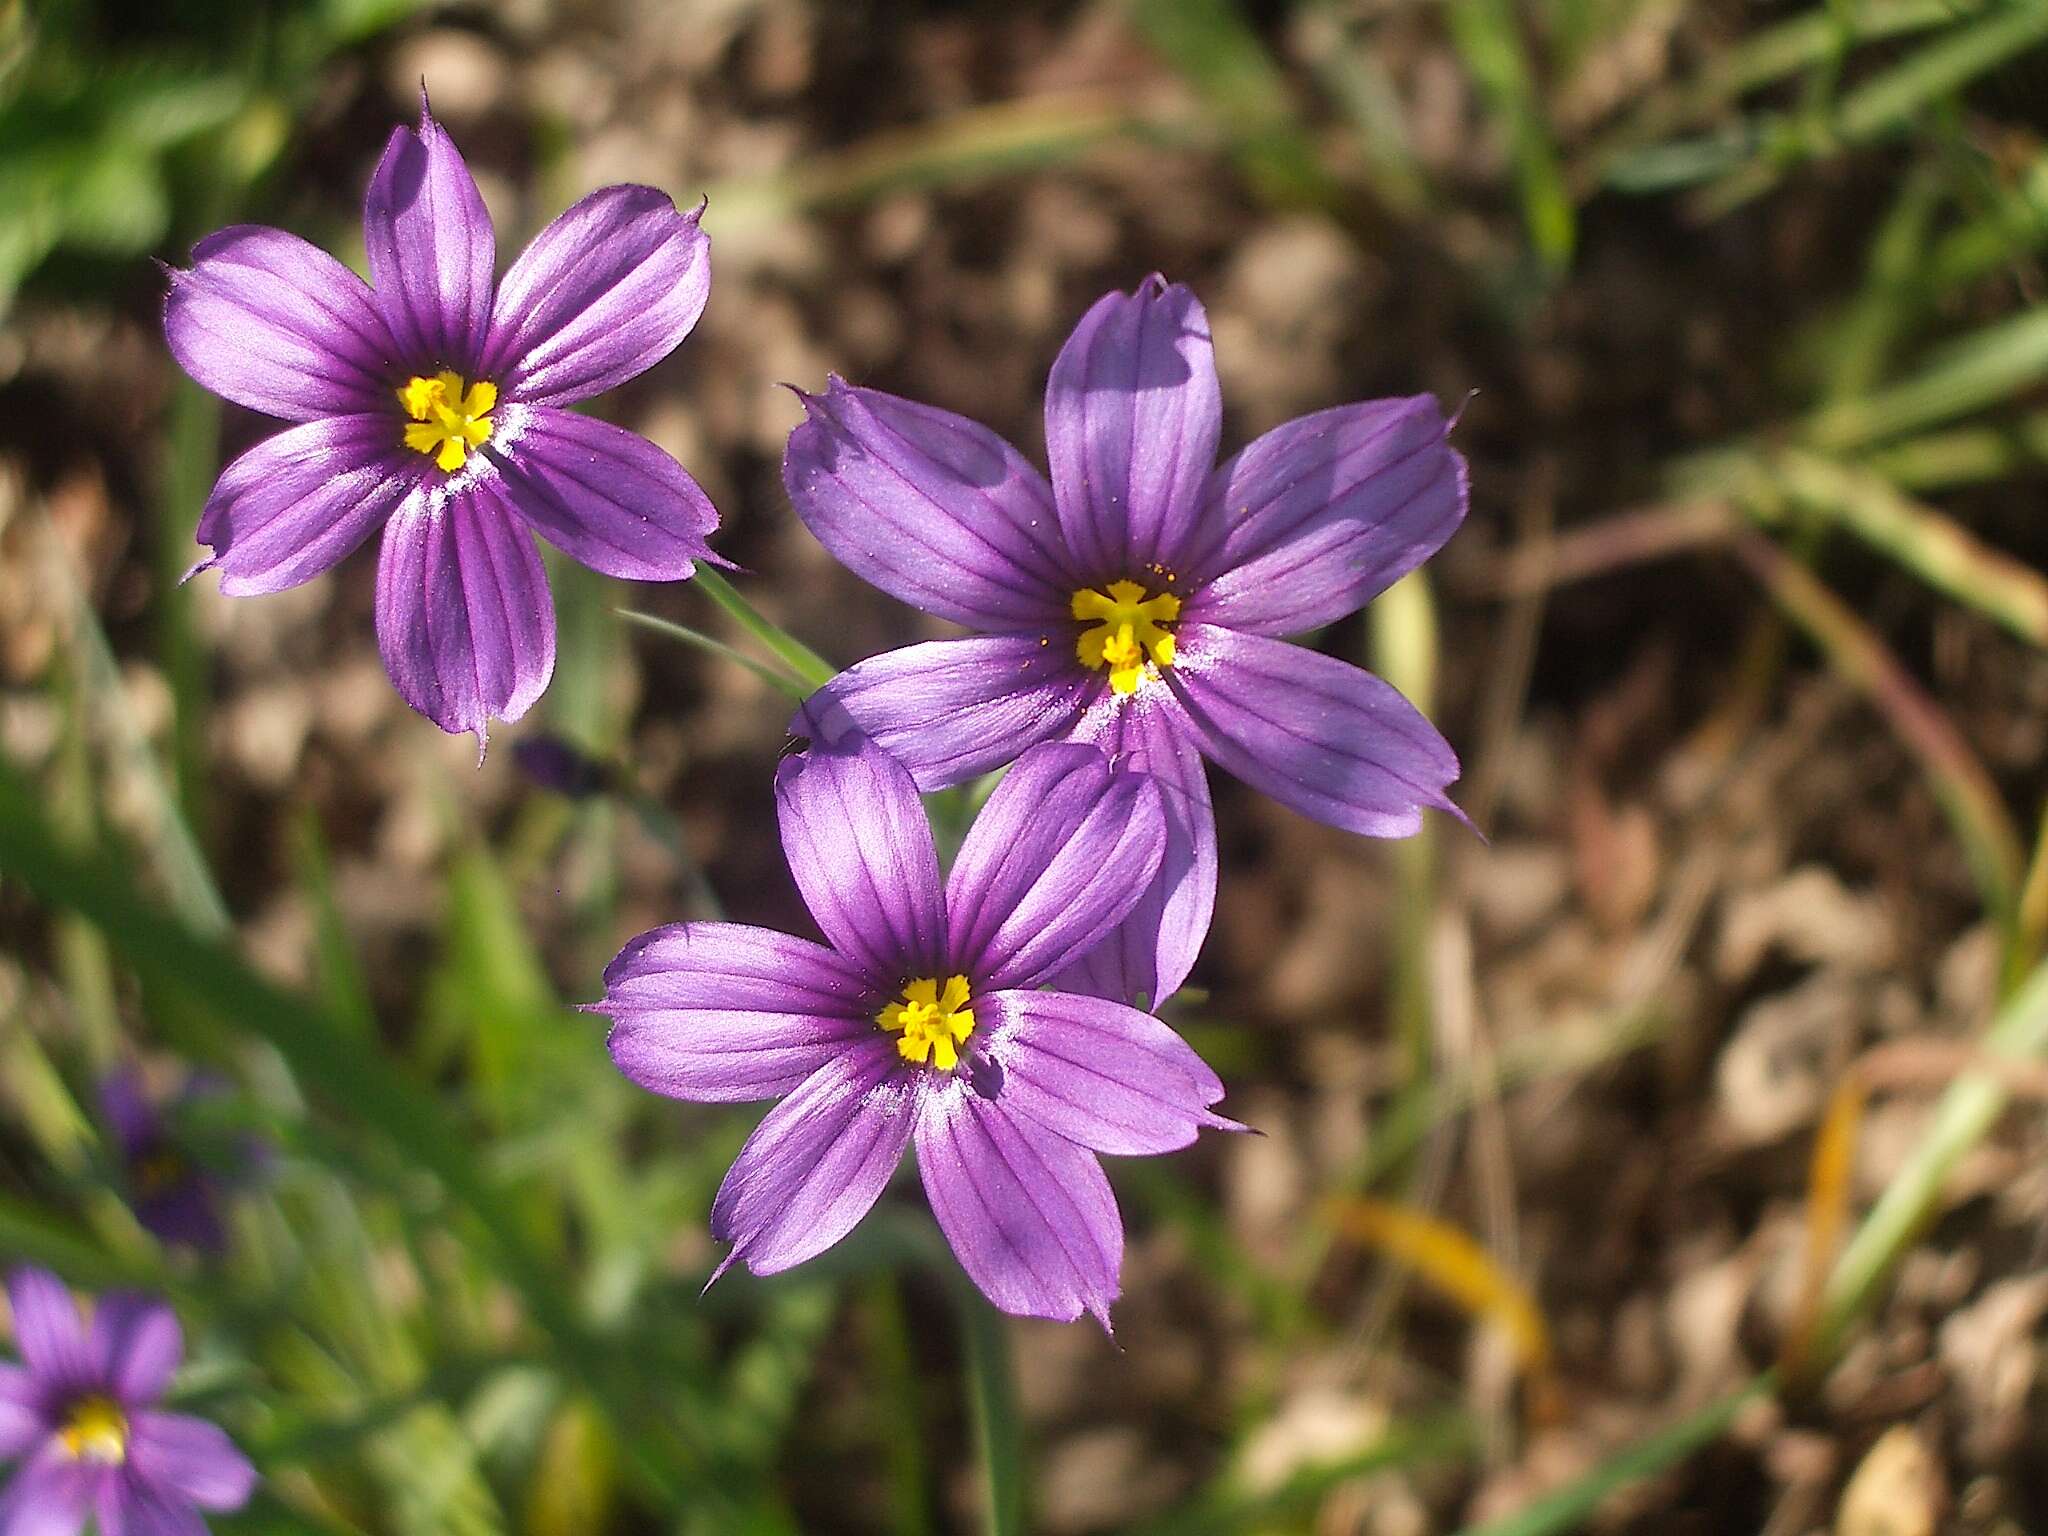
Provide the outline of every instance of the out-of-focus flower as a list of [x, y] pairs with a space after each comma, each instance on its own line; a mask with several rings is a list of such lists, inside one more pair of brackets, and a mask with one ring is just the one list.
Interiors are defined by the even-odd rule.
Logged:
[[560, 735], [550, 732], [524, 735], [512, 748], [515, 763], [523, 774], [537, 785], [573, 800], [589, 799], [607, 790], [615, 779], [613, 766], [590, 755]]
[[653, 187], [615, 186], [593, 193], [547, 226], [494, 286], [494, 226], [462, 156], [423, 104], [418, 130], [396, 129], [369, 186], [363, 220], [372, 284], [299, 237], [263, 226], [231, 226], [195, 246], [192, 269], [171, 272], [164, 322], [171, 351], [193, 379], [232, 402], [296, 424], [241, 455], [220, 476], [198, 525], [227, 595], [282, 591], [327, 569], [382, 528], [376, 611], [380, 651], [401, 695], [446, 731], [485, 734], [490, 718], [519, 719], [546, 687], [554, 662], [554, 616], [535, 531], [585, 566], [620, 578], [670, 581], [691, 576], [718, 518], [706, 494], [668, 454], [633, 433], [562, 409], [627, 381], [666, 356], [690, 333], [709, 295], [709, 243], [698, 221]]
[[1148, 776], [1115, 770], [1094, 746], [1050, 743], [1025, 753], [988, 801], [943, 883], [930, 828], [909, 773], [875, 745], [854, 738], [783, 760], [775, 780], [782, 841], [794, 879], [830, 945], [730, 923], [681, 923], [636, 937], [608, 968], [600, 1010], [614, 1020], [609, 1049], [624, 1075], [654, 1092], [703, 1103], [780, 1099], [744, 1146], [713, 1202], [712, 1232], [758, 1275], [783, 1271], [832, 1247], [868, 1212], [912, 1142], [928, 1200], [964, 1270], [997, 1306], [1012, 1313], [1072, 1320], [1085, 1310], [1107, 1325], [1124, 1243], [1119, 1211], [1096, 1154], [1155, 1154], [1190, 1144], [1200, 1127], [1238, 1128], [1210, 1110], [1224, 1089], [1205, 1063], [1160, 1020], [1115, 1001], [1040, 989], [1110, 933], [1155, 876], [1166, 838], [1160, 791]]
[[47, 1270], [20, 1268], [6, 1281], [20, 1366], [0, 1364], [0, 1460], [18, 1459], [20, 1464], [0, 1498], [0, 1531], [12, 1536], [74, 1536], [91, 1516], [104, 1536], [182, 1536], [205, 1528], [196, 1511], [232, 1511], [245, 1504], [255, 1484], [255, 1469], [217, 1426], [195, 1418], [155, 1408], [181, 1358], [184, 1343], [176, 1318], [162, 1300], [130, 1293], [109, 1293], [95, 1304], [88, 1329], [67, 1287]]
[[149, 1094], [137, 1071], [123, 1066], [106, 1075], [100, 1086], [102, 1109], [120, 1155], [130, 1206], [141, 1225], [166, 1244], [184, 1244], [213, 1254], [226, 1245], [221, 1203], [233, 1182], [255, 1171], [268, 1159], [270, 1150], [260, 1139], [246, 1135], [219, 1149], [223, 1155], [211, 1161], [183, 1135], [177, 1122], [179, 1113], [228, 1093], [226, 1081], [210, 1073], [192, 1072], [171, 1102], [169, 1115]]
[[1097, 949], [1070, 983], [1113, 997], [1163, 999], [1183, 982], [1210, 921], [1217, 854], [1204, 757], [1298, 811], [1342, 829], [1381, 837], [1413, 834], [1426, 806], [1456, 812], [1444, 791], [1460, 770], [1448, 743], [1393, 687], [1359, 668], [1283, 640], [1348, 615], [1434, 553], [1460, 524], [1467, 504], [1466, 471], [1435, 399], [1425, 396], [1354, 403], [1285, 423], [1216, 466], [1222, 407], [1205, 312], [1191, 292], [1153, 276], [1133, 294], [1107, 294], [1084, 317], [1054, 363], [1045, 400], [1050, 483], [1011, 446], [969, 419], [834, 379], [789, 440], [783, 474], [798, 513], [831, 553], [866, 580], [925, 611], [982, 633], [899, 648], [848, 669], [804, 706], [791, 730], [824, 737], [851, 724], [899, 758], [928, 792], [1003, 765], [1036, 741], [1091, 741], [1163, 783], [1169, 836], [1163, 870], [1115, 939]]

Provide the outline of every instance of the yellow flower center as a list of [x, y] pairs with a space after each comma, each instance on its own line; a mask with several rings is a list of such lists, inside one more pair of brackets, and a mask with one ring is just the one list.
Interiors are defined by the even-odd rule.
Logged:
[[966, 976], [956, 975], [946, 979], [942, 992], [936, 979], [919, 979], [908, 982], [902, 990], [902, 1001], [889, 1004], [877, 1016], [877, 1023], [886, 1031], [901, 1034], [896, 1047], [904, 1060], [921, 1064], [928, 1062], [941, 1070], [952, 1071], [959, 1060], [957, 1046], [971, 1035], [977, 1023], [969, 1003], [970, 989]]
[[169, 1148], [160, 1148], [149, 1152], [138, 1161], [132, 1172], [132, 1179], [136, 1193], [147, 1196], [161, 1193], [187, 1178], [191, 1167], [177, 1151]]
[[497, 401], [497, 387], [484, 380], [466, 388], [464, 378], [451, 371], [443, 371], [431, 378], [415, 376], [396, 392], [410, 421], [402, 432], [405, 445], [422, 454], [432, 456], [443, 471], [452, 472], [462, 467], [469, 450], [479, 447], [492, 436], [491, 413]]
[[83, 1460], [105, 1465], [119, 1465], [126, 1460], [129, 1426], [124, 1414], [111, 1398], [96, 1394], [80, 1398], [72, 1407], [58, 1438], [64, 1449], [74, 1461]]
[[1121, 696], [1134, 693], [1150, 665], [1171, 666], [1175, 656], [1174, 636], [1161, 626], [1177, 619], [1182, 599], [1168, 591], [1147, 599], [1145, 588], [1130, 580], [1118, 580], [1104, 590], [1082, 589], [1073, 594], [1070, 607], [1073, 618], [1092, 624], [1077, 639], [1078, 658], [1090, 669], [1108, 669], [1111, 688]]

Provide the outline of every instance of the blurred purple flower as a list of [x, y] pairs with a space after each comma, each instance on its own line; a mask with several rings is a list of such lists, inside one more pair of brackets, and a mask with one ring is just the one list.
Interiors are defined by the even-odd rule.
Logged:
[[546, 227], [495, 285], [494, 227], [464, 160], [423, 102], [419, 129], [396, 128], [368, 188], [363, 225], [373, 287], [323, 251], [277, 228], [232, 226], [195, 246], [191, 271], [172, 271], [164, 322], [171, 352], [196, 381], [230, 401], [295, 424], [240, 456], [221, 473], [197, 529], [228, 595], [278, 592], [324, 571], [382, 528], [375, 617], [383, 659], [402, 697], [446, 731], [485, 734], [490, 718], [519, 719], [546, 687], [555, 660], [553, 607], [533, 532], [593, 570], [632, 580], [680, 580], [691, 575], [718, 517], [704, 491], [667, 453], [628, 431], [561, 409], [628, 381], [667, 355], [690, 333], [710, 293], [709, 243], [698, 221], [653, 187], [615, 186], [593, 193]]
[[943, 884], [929, 824], [908, 772], [873, 744], [856, 740], [784, 760], [775, 777], [782, 841], [794, 879], [830, 947], [760, 928], [712, 922], [666, 926], [632, 940], [609, 967], [600, 1011], [614, 1019], [609, 1049], [623, 1074], [657, 1094], [704, 1103], [780, 1099], [744, 1146], [713, 1202], [712, 1232], [757, 1274], [780, 1273], [842, 1239], [874, 1203], [911, 1142], [932, 1209], [967, 1274], [1000, 1309], [1017, 1314], [1072, 1320], [1086, 1309], [1107, 1327], [1124, 1245], [1119, 1211], [1096, 1154], [1149, 1155], [1188, 1145], [1201, 1127], [1239, 1128], [1209, 1110], [1223, 1085], [1179, 1037], [1154, 1017], [1112, 1001], [1039, 989], [1110, 933], [1155, 875], [1166, 841], [1160, 791], [1147, 775], [1116, 771], [1094, 746], [1049, 743], [1024, 754], [980, 813]]
[[233, 1166], [213, 1166], [180, 1135], [175, 1112], [226, 1095], [229, 1086], [218, 1075], [192, 1072], [172, 1101], [171, 1116], [150, 1097], [138, 1073], [124, 1066], [106, 1075], [100, 1089], [103, 1112], [117, 1144], [132, 1210], [140, 1224], [165, 1244], [184, 1244], [212, 1254], [226, 1246], [221, 1202], [234, 1179], [258, 1169], [270, 1156], [270, 1148], [257, 1137], [243, 1136], [222, 1150], [231, 1156]]
[[218, 1427], [206, 1421], [154, 1408], [182, 1357], [182, 1332], [169, 1307], [160, 1300], [130, 1293], [109, 1293], [95, 1305], [88, 1330], [69, 1291], [55, 1276], [41, 1269], [19, 1268], [6, 1281], [20, 1366], [0, 1364], [0, 1459], [21, 1461], [0, 1499], [0, 1532], [8, 1536], [74, 1536], [92, 1516], [103, 1536], [186, 1536], [206, 1530], [196, 1510], [231, 1511], [247, 1502], [256, 1480], [255, 1470]]
[[1216, 847], [1204, 757], [1307, 816], [1367, 836], [1405, 836], [1419, 829], [1424, 806], [1457, 812], [1443, 791], [1460, 769], [1438, 732], [1390, 685], [1351, 664], [1282, 641], [1350, 614], [1438, 550], [1466, 512], [1466, 469], [1432, 396], [1367, 401], [1286, 422], [1216, 466], [1222, 406], [1205, 311], [1189, 291], [1154, 275], [1133, 294], [1109, 293], [1086, 314], [1053, 365], [1045, 403], [1050, 482], [986, 427], [946, 412], [833, 379], [789, 440], [783, 475], [798, 513], [825, 547], [862, 578], [931, 614], [983, 632], [889, 651], [843, 672], [800, 710], [792, 731], [826, 738], [851, 725], [898, 757], [927, 792], [964, 781], [1045, 740], [1093, 741], [1164, 785], [1169, 841], [1161, 873], [1120, 932], [1067, 981], [1107, 996], [1158, 1002], [1182, 984], [1207, 930], [1215, 895]]

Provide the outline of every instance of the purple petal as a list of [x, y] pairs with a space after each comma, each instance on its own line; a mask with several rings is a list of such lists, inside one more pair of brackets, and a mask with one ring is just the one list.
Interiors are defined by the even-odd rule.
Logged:
[[946, 952], [944, 899], [930, 826], [910, 776], [896, 760], [868, 741], [857, 739], [835, 745], [821, 742], [800, 756], [783, 760], [776, 773], [775, 790], [785, 857], [806, 904], [834, 948], [863, 967], [872, 981], [890, 993], [907, 978], [932, 975]]
[[1165, 687], [1146, 687], [1124, 700], [1108, 694], [1086, 712], [1074, 735], [1107, 749], [1114, 763], [1150, 775], [1161, 789], [1167, 842], [1158, 872], [1122, 923], [1054, 982], [1062, 990], [1085, 991], [1118, 1001], [1156, 1006], [1181, 988], [1210, 931], [1217, 883], [1217, 844], [1206, 769], [1195, 732], [1174, 695]]
[[698, 228], [702, 208], [681, 213], [668, 195], [650, 186], [620, 185], [594, 192], [554, 219], [517, 258], [499, 285], [481, 371], [512, 400], [559, 405], [589, 398], [636, 376], [669, 354], [688, 336], [702, 312], [710, 292], [709, 238]]
[[1273, 637], [1301, 633], [1346, 616], [1434, 554], [1460, 525], [1468, 505], [1465, 460], [1447, 445], [1448, 424], [1431, 395], [1351, 404], [1288, 422], [1251, 443], [1209, 477], [1202, 528], [1218, 542], [1194, 562], [1197, 588], [1182, 617]]
[[124, 1407], [152, 1403], [162, 1395], [182, 1357], [183, 1343], [181, 1328], [170, 1307], [160, 1299], [131, 1292], [111, 1292], [99, 1298], [94, 1307], [87, 1340], [95, 1377]]
[[421, 487], [424, 458], [403, 450], [399, 418], [394, 414], [338, 416], [295, 426], [262, 441], [235, 459], [219, 476], [200, 519], [196, 538], [215, 552], [200, 568], [219, 567], [224, 595], [252, 595], [280, 591], [313, 578], [353, 551]]
[[134, 1199], [132, 1209], [138, 1222], [166, 1246], [185, 1245], [206, 1253], [218, 1253], [226, 1247], [226, 1235], [213, 1179], [197, 1171], [155, 1194]]
[[45, 1414], [45, 1393], [31, 1372], [20, 1366], [0, 1362], [0, 1461], [20, 1457], [50, 1430]]
[[12, 1314], [16, 1349], [23, 1362], [46, 1392], [75, 1388], [94, 1382], [84, 1328], [77, 1304], [65, 1284], [48, 1270], [24, 1266], [9, 1272], [6, 1287]]
[[363, 234], [377, 302], [412, 372], [431, 372], [441, 366], [474, 377], [491, 318], [495, 245], [492, 223], [475, 182], [454, 143], [423, 106], [418, 130], [395, 128], [366, 193]]
[[546, 688], [554, 662], [554, 619], [544, 569], [531, 536], [487, 480], [458, 493], [411, 502], [387, 523], [380, 559], [376, 603], [377, 633], [385, 664], [401, 697], [447, 732], [485, 734], [489, 719], [518, 720]]
[[0, 1498], [0, 1536], [76, 1536], [89, 1516], [104, 1468], [71, 1459], [54, 1441], [20, 1467]]
[[784, 459], [783, 480], [796, 510], [809, 529], [841, 563], [873, 585], [931, 614], [980, 629], [1000, 630], [1065, 625], [1076, 581], [1066, 574], [1052, 495], [1043, 477], [1001, 438], [971, 420], [880, 392], [848, 386], [834, 376], [823, 396], [801, 395], [808, 419], [791, 434]]
[[952, 964], [987, 988], [1035, 986], [1092, 949], [1123, 919], [1153, 879], [1164, 851], [1165, 831], [1159, 788], [1146, 776], [1113, 769], [1105, 753], [1090, 745], [1047, 742], [1024, 753], [999, 784], [963, 840], [946, 889]]
[[1075, 655], [1071, 632], [1042, 636], [981, 636], [925, 642], [875, 656], [840, 673], [800, 708], [790, 726], [791, 732], [831, 742], [853, 731], [867, 736], [904, 764], [924, 791], [946, 788], [1011, 761], [1029, 746], [1064, 733], [1093, 693], [1107, 691], [1100, 674], [1085, 673]]
[[285, 231], [258, 226], [233, 226], [208, 237], [194, 248], [191, 270], [172, 270], [164, 308], [165, 338], [180, 367], [210, 392], [266, 415], [297, 421], [388, 408], [398, 377], [397, 348], [367, 283], [327, 253]]
[[1168, 674], [1211, 760], [1274, 799], [1328, 825], [1371, 836], [1401, 837], [1418, 831], [1424, 806], [1457, 812], [1443, 789], [1459, 775], [1458, 759], [1439, 733], [1396, 689], [1367, 671], [1301, 646], [1206, 625], [1183, 623], [1178, 630], [1178, 658]]
[[790, 1092], [853, 1041], [875, 1033], [873, 989], [856, 967], [823, 945], [764, 929], [720, 922], [675, 924], [642, 934], [629, 943], [605, 971], [606, 997], [593, 1008], [615, 1020], [608, 1046], [619, 1071], [642, 1087], [669, 1097], [700, 1102], [734, 1102], [774, 1098]]
[[987, 1030], [985, 1053], [1003, 1069], [999, 1105], [1093, 1151], [1123, 1155], [1160, 1154], [1191, 1144], [1200, 1128], [1243, 1129], [1208, 1108], [1223, 1097], [1223, 1084], [1181, 1037], [1153, 1015], [1105, 999], [1048, 991], [1005, 991], [980, 994], [975, 1000], [977, 1025]]
[[1084, 576], [1101, 580], [1136, 579], [1155, 562], [1172, 569], [1187, 546], [1201, 506], [1201, 490], [1214, 464], [1221, 426], [1221, 401], [1206, 313], [1191, 292], [1154, 274], [1134, 294], [1110, 293], [1087, 311], [1050, 371], [1046, 401], [1047, 451], [1061, 526]]
[[1014, 1116], [955, 1079], [926, 1094], [916, 1133], [919, 1169], [931, 1208], [964, 1270], [996, 1307], [1016, 1315], [1072, 1320], [1086, 1310], [1109, 1328], [1108, 1309], [1117, 1297], [1124, 1231], [1112, 1191], [1093, 1152]]
[[819, 1254], [844, 1237], [873, 1205], [899, 1163], [915, 1123], [916, 1088], [910, 1077], [897, 1071], [897, 1053], [878, 1032], [869, 1043], [840, 1051], [765, 1117], [739, 1153], [713, 1202], [712, 1235], [734, 1245], [721, 1269], [740, 1260], [757, 1276], [778, 1273]]
[[134, 1069], [122, 1065], [107, 1073], [100, 1082], [100, 1099], [103, 1116], [124, 1161], [133, 1161], [139, 1153], [154, 1146], [164, 1133], [161, 1116], [145, 1092], [140, 1076]]
[[143, 1481], [205, 1510], [224, 1511], [236, 1510], [246, 1503], [256, 1483], [256, 1470], [220, 1428], [204, 1420], [184, 1415], [149, 1411], [132, 1414], [127, 1466]]
[[579, 563], [604, 574], [626, 579], [665, 581], [686, 579], [693, 573], [695, 561], [709, 557], [706, 538], [719, 522], [708, 496], [671, 456], [644, 438], [608, 423], [554, 408], [518, 406], [500, 410], [500, 428], [484, 450], [502, 474], [504, 497], [538, 532]]
[[130, 1472], [123, 1472], [102, 1479], [95, 1502], [98, 1521], [98, 1536], [205, 1536], [206, 1524], [189, 1504], [172, 1500]]

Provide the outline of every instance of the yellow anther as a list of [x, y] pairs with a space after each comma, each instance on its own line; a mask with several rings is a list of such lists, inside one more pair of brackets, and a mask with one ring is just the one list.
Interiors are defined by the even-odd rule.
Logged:
[[936, 978], [910, 980], [902, 990], [903, 1001], [889, 1004], [875, 1017], [885, 1031], [901, 1033], [896, 1046], [903, 1060], [951, 1071], [959, 1061], [958, 1045], [965, 1042], [976, 1026], [970, 1003], [970, 985], [964, 974], [946, 979], [942, 993]]
[[60, 1444], [74, 1461], [83, 1460], [105, 1465], [119, 1465], [126, 1460], [129, 1431], [127, 1418], [115, 1402], [106, 1396], [96, 1394], [80, 1398], [71, 1408], [58, 1437]]
[[1127, 580], [1118, 580], [1104, 590], [1082, 589], [1073, 594], [1069, 611], [1075, 619], [1093, 623], [1077, 640], [1077, 654], [1084, 665], [1094, 670], [1108, 669], [1112, 690], [1125, 696], [1136, 691], [1149, 663], [1161, 667], [1172, 665], [1175, 658], [1175, 637], [1161, 626], [1178, 618], [1182, 600], [1170, 591], [1147, 599], [1145, 587]]
[[482, 380], [466, 388], [461, 375], [445, 370], [431, 378], [415, 376], [395, 392], [410, 420], [403, 430], [405, 446], [434, 457], [438, 466], [449, 473], [461, 468], [469, 451], [480, 446], [492, 436], [493, 425], [490, 416], [498, 399], [496, 385]]

